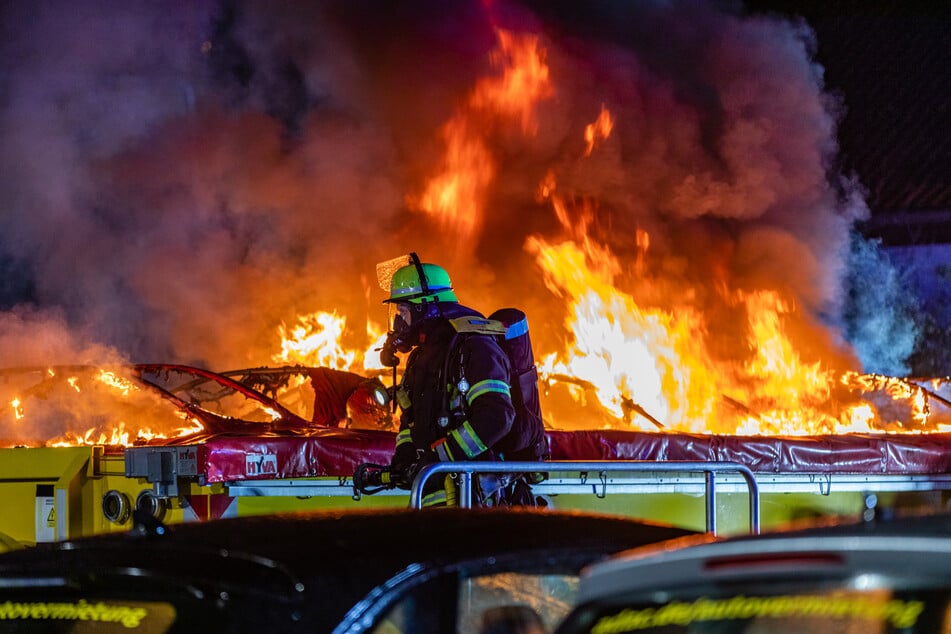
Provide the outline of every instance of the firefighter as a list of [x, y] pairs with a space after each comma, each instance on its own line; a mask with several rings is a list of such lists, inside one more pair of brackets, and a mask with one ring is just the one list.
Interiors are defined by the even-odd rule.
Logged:
[[[389, 286], [391, 295], [384, 302], [395, 306], [397, 313], [393, 320], [393, 328], [380, 356], [384, 363], [394, 366], [399, 362], [394, 351], [409, 352], [405, 373], [394, 395], [402, 411], [395, 452], [391, 462], [391, 473], [403, 475], [403, 483], [410, 483], [421, 467], [436, 461], [503, 460], [502, 449], [512, 442], [515, 413], [510, 391], [510, 361], [494, 337], [487, 334], [470, 334], [460, 337], [450, 321], [460, 317], [484, 318], [477, 311], [459, 304], [447, 271], [438, 265], [420, 262], [416, 254], [410, 254], [411, 263], [393, 272]], [[422, 506], [455, 505], [455, 488], [451, 476], [427, 480]], [[481, 504], [502, 503], [500, 493], [505, 478], [478, 477]]]

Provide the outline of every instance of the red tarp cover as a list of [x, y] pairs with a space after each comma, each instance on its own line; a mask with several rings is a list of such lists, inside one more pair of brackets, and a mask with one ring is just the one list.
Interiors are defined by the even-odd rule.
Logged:
[[[552, 431], [548, 433], [552, 460], [602, 460], [623, 459], [646, 460], [735, 461], [758, 473], [881, 474], [905, 475], [924, 474], [943, 474], [951, 472], [951, 434], [905, 435], [857, 435], [802, 437], [745, 437], [615, 431]], [[358, 465], [365, 462], [388, 464], [394, 445], [395, 434], [387, 432], [335, 429], [316, 429], [306, 435], [282, 436], [213, 436], [198, 444], [198, 471], [209, 483], [240, 480], [287, 479], [314, 476], [351, 476]]]
[[881, 435], [839, 435], [799, 437], [726, 436], [607, 431], [549, 432], [552, 460], [599, 460], [622, 459], [649, 460], [730, 461], [746, 466], [756, 473], [776, 473], [943, 474], [951, 472], [951, 434]]

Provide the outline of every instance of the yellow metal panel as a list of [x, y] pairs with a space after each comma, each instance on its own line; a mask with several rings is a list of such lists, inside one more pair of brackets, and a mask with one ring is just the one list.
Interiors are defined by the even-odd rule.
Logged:
[[[93, 450], [89, 447], [65, 447], [61, 448], [10, 448], [0, 449], [0, 498], [2, 505], [0, 512], [0, 531], [18, 542], [31, 544], [35, 542], [37, 525], [36, 510], [37, 485], [57, 485], [68, 473], [72, 479], [89, 461]], [[62, 485], [67, 486], [69, 481], [64, 481]], [[68, 522], [68, 516], [63, 520]]]

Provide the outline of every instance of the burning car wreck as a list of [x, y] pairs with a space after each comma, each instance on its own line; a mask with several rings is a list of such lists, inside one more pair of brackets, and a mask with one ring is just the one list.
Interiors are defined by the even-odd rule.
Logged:
[[[140, 378], [169, 392], [183, 401], [206, 408], [215, 403], [213, 411], [237, 396], [242, 403], [248, 400], [260, 403], [269, 398], [274, 406], [272, 426], [275, 431], [324, 427], [394, 430], [389, 404], [389, 394], [379, 379], [367, 377], [351, 372], [322, 367], [287, 366], [253, 368], [212, 373], [189, 367], [169, 364], [136, 364], [135, 371]], [[240, 409], [231, 417], [240, 421], [248, 419], [245, 410]]]
[[137, 364], [119, 367], [63, 366], [6, 369], [0, 372], [0, 390], [11, 407], [2, 412], [6, 419], [0, 427], [14, 436], [7, 443], [59, 446], [78, 444], [123, 445], [164, 443], [173, 438], [192, 440], [219, 434], [294, 433], [314, 428], [339, 427], [385, 430], [392, 428], [387, 392], [379, 380], [327, 368], [286, 367], [245, 369], [220, 374], [195, 367], [173, 364]]
[[[365, 463], [387, 464], [396, 444], [387, 392], [379, 379], [348, 372], [299, 366], [246, 369], [219, 373], [173, 364], [139, 364], [111, 374], [89, 367], [28, 369], [36, 384], [19, 395], [15, 413], [24, 418], [37, 413], [36, 406], [52, 407], [57, 389], [72, 397], [94, 393], [87, 405], [125, 416], [131, 422], [154, 421], [152, 436], [84, 432], [0, 451], [0, 489], [12, 510], [0, 530], [18, 542], [54, 541], [84, 534], [129, 529], [134, 508], [171, 523], [298, 509], [407, 506], [409, 493], [397, 489], [366, 497], [351, 479]], [[871, 506], [892, 507], [899, 504], [941, 506], [951, 486], [947, 433], [866, 433], [787, 436], [700, 434], [656, 429], [558, 429], [549, 423], [546, 434], [552, 460], [544, 465], [548, 478], [535, 488], [557, 508], [596, 510], [677, 524], [687, 528], [742, 532], [757, 522], [769, 527], [800, 517], [829, 514], [860, 515]], [[946, 419], [947, 384], [868, 377], [861, 394], [905, 417], [925, 413], [934, 429]], [[543, 399], [558, 385], [580, 384], [542, 375]], [[597, 467], [599, 463], [641, 463], [627, 471]], [[120, 418], [112, 418], [113, 430], [129, 432]], [[741, 477], [747, 469], [755, 478], [755, 489]], [[89, 407], [78, 412], [81, 421], [90, 422]], [[105, 406], [103, 393], [122, 403]], [[57, 421], [69, 413], [60, 403]]]

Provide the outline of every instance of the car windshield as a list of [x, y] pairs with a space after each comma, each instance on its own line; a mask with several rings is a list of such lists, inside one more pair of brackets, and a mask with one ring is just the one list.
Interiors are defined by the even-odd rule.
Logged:
[[846, 583], [831, 585], [796, 584], [777, 592], [765, 592], [754, 586], [698, 593], [667, 593], [658, 591], [648, 595], [640, 594], [590, 602], [575, 612], [558, 630], [558, 634], [617, 634], [629, 632], [676, 634], [714, 634], [740, 632], [747, 634], [777, 634], [791, 632], [808, 632], [812, 634], [860, 633], [865, 634], [901, 633], [905, 634], [944, 633], [951, 632], [951, 588], [891, 583], [880, 577], [861, 576]]
[[183, 401], [219, 416], [247, 422], [262, 423], [270, 423], [281, 417], [276, 405], [266, 397], [252, 398], [221, 378], [212, 375], [200, 374], [188, 367], [139, 365], [138, 369], [142, 379], [167, 391]]

